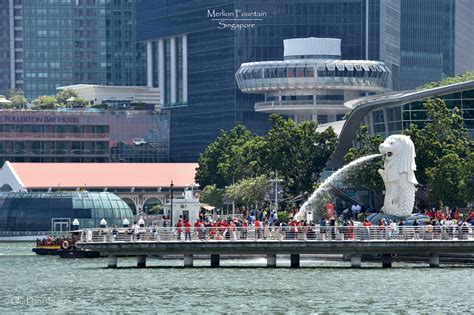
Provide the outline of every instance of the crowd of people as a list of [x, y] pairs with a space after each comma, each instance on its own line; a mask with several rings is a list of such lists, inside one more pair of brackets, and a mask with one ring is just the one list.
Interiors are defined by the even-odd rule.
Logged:
[[[202, 213], [196, 221], [192, 222], [185, 217], [180, 217], [177, 223], [173, 226], [168, 227], [166, 223], [159, 227], [156, 223], [146, 227], [142, 219], [130, 227], [129, 231], [139, 239], [141, 234], [153, 239], [161, 239], [165, 238], [183, 241], [196, 240], [234, 240], [257, 239], [352, 239], [356, 238], [365, 239], [375, 238], [379, 239], [406, 238], [437, 237], [446, 231], [448, 236], [455, 237], [465, 237], [469, 231], [469, 227], [474, 225], [474, 210], [467, 214], [462, 214], [458, 209], [444, 210], [431, 209], [424, 212], [426, 216], [411, 221], [399, 220], [380, 219], [378, 224], [373, 224], [366, 218], [372, 213], [360, 207], [357, 212], [344, 212], [338, 216], [330, 213], [317, 222], [302, 220], [296, 217], [297, 210], [290, 211], [286, 219], [281, 220], [275, 211], [256, 210], [242, 211], [241, 215], [231, 217], [217, 216], [207, 216]], [[159, 228], [167, 226], [166, 230]]]

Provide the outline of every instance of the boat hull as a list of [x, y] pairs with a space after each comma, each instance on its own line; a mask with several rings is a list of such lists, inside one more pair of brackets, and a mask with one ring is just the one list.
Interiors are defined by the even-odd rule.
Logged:
[[99, 258], [100, 256], [100, 252], [87, 250], [75, 249], [69, 249], [63, 250], [65, 249], [61, 249], [57, 251], [57, 254], [62, 258]]

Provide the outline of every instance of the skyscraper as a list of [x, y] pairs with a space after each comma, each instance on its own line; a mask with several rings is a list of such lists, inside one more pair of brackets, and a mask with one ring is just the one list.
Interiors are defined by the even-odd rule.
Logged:
[[446, 77], [461, 74], [465, 72], [474, 70], [474, 35], [474, 25], [471, 20], [474, 15], [474, 2], [469, 0], [427, 0], [421, 1], [401, 0], [401, 14], [400, 43], [401, 57], [400, 90], [413, 89], [427, 82], [438, 81]]
[[[308, 37], [329, 37], [342, 39], [341, 54], [343, 59], [367, 59], [384, 61], [394, 75], [398, 75], [399, 59], [399, 0], [378, 1], [366, 0], [311, 0], [301, 1], [279, 0], [260, 2], [244, 0], [168, 1], [138, 0], [138, 40], [147, 43], [148, 61], [147, 85], [160, 86], [162, 108], [171, 110], [170, 157], [171, 161], [195, 161], [208, 144], [214, 140], [222, 128], [227, 130], [240, 123], [245, 124], [252, 132], [263, 133], [268, 129], [268, 118], [266, 114], [254, 112], [254, 103], [263, 100], [263, 95], [242, 94], [238, 89], [234, 75], [239, 66], [245, 62], [268, 60], [281, 60], [283, 56], [282, 41], [287, 38]], [[392, 78], [392, 88], [397, 88], [398, 78]]]
[[7, 88], [15, 88], [22, 89], [30, 100], [40, 95], [56, 93], [56, 87], [81, 83], [111, 85], [145, 85], [145, 52], [143, 44], [136, 44], [136, 2], [128, 0], [37, 0], [33, 1], [19, 0], [0, 0], [1, 33], [0, 54], [0, 93], [4, 94]]

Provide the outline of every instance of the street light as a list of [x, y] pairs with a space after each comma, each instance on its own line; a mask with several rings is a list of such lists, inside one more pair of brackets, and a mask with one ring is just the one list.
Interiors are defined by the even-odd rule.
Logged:
[[173, 186], [174, 188], [173, 180], [171, 180], [170, 187], [170, 200], [171, 198], [170, 205], [170, 213], [171, 211], [170, 216], [171, 224], [173, 227]]
[[275, 177], [275, 178], [270, 180], [271, 183], [275, 183], [275, 191], [274, 189], [275, 195], [275, 212], [278, 212], [278, 183], [283, 181], [283, 179], [279, 179], [276, 172]]

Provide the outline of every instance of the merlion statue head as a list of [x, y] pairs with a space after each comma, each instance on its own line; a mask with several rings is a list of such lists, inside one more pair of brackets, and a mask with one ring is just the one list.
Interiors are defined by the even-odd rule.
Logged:
[[385, 141], [379, 146], [379, 150], [384, 156], [384, 166], [388, 182], [393, 182], [399, 180], [402, 173], [406, 173], [407, 180], [413, 184], [418, 184], [414, 172], [416, 170], [415, 157], [415, 148], [413, 143], [409, 136], [401, 135], [392, 135], [385, 139]]

